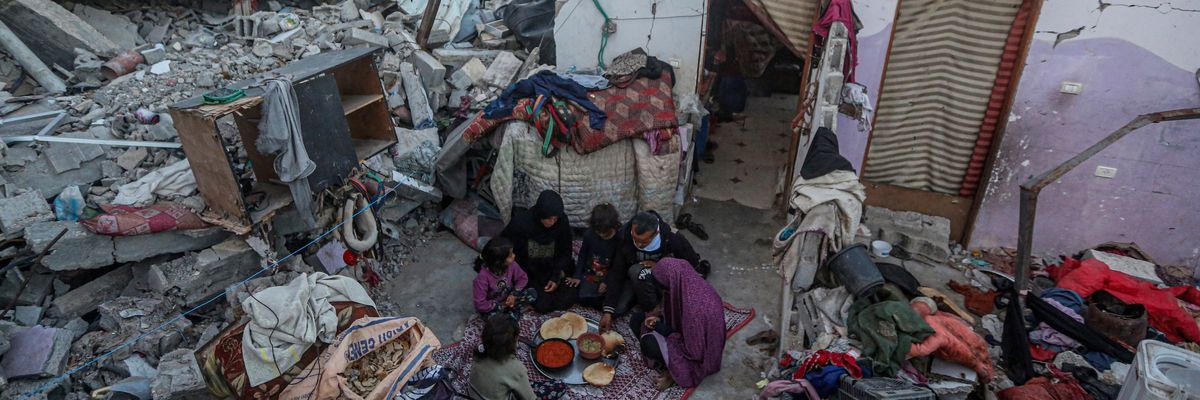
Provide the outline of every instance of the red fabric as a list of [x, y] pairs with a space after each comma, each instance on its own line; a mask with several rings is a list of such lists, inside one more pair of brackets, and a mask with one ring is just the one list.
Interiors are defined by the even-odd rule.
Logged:
[[986, 341], [972, 330], [971, 326], [954, 315], [945, 312], [937, 313], [930, 309], [928, 304], [919, 301], [911, 304], [912, 308], [935, 330], [934, 334], [917, 343], [913, 343], [908, 354], [909, 358], [930, 355], [962, 364], [978, 372], [980, 381], [985, 382], [990, 382], [993, 375], [993, 368]]
[[847, 28], [848, 34], [848, 41], [849, 47], [846, 53], [846, 61], [843, 68], [843, 73], [845, 78], [845, 82], [855, 82], [855, 69], [857, 65], [857, 43], [855, 25], [853, 18], [853, 12], [852, 5], [850, 0], [832, 0], [829, 3], [823, 16], [812, 29], [815, 34], [823, 38], [827, 37], [831, 27], [834, 22], [841, 22]]
[[[806, 374], [811, 371], [822, 368], [828, 365], [833, 365], [845, 368], [848, 374], [854, 378], [862, 378], [862, 373], [854, 357], [844, 353], [831, 352], [827, 350], [819, 350], [808, 357], [798, 368], [792, 376], [793, 379], [803, 379]], [[784, 358], [790, 358], [790, 355]]]
[[1000, 400], [1078, 400], [1093, 399], [1078, 384], [1073, 382], [1067, 383], [1051, 383], [1046, 377], [1035, 377], [1022, 386], [1017, 386], [1006, 389], [997, 394]]
[[1050, 278], [1056, 282], [1060, 281], [1065, 276], [1076, 269], [1080, 267], [1080, 261], [1070, 257], [1064, 257], [1062, 263], [1058, 265], [1052, 265], [1045, 268]]
[[[589, 99], [607, 114], [604, 130], [595, 130], [589, 126], [588, 112], [570, 102], [567, 107], [576, 120], [571, 126], [571, 144], [577, 153], [584, 154], [596, 151], [626, 138], [641, 137], [643, 132], [677, 126], [675, 106], [671, 91], [671, 81], [668, 73], [663, 73], [660, 79], [638, 78], [625, 88], [614, 87], [588, 93]], [[525, 108], [532, 105], [531, 99], [522, 99], [514, 106], [512, 116], [501, 119], [486, 119], [481, 112], [476, 115], [462, 136], [468, 143], [472, 143], [489, 134], [502, 123], [512, 120], [535, 122], [544, 127], [548, 126], [549, 113], [539, 113], [537, 121], [533, 121], [532, 114]], [[557, 147], [561, 144], [553, 137], [552, 142]]]
[[971, 312], [981, 316], [990, 314], [994, 311], [995, 299], [999, 293], [995, 291], [991, 291], [985, 292], [968, 284], [961, 283], [956, 281], [951, 281], [948, 286], [956, 292], [964, 295], [964, 305]]
[[1052, 350], [1046, 348], [1035, 344], [1030, 344], [1030, 352], [1033, 359], [1037, 361], [1047, 362], [1052, 361], [1057, 354]]
[[165, 202], [143, 207], [136, 207], [124, 205], [101, 205], [101, 209], [107, 213], [82, 221], [81, 224], [94, 233], [113, 236], [131, 236], [177, 230], [199, 229], [209, 226], [187, 207], [174, 203]]
[[1165, 289], [1159, 289], [1153, 284], [1110, 269], [1101, 261], [1094, 259], [1078, 261], [1079, 267], [1068, 273], [1058, 283], [1058, 287], [1071, 290], [1086, 298], [1098, 290], [1105, 290], [1125, 302], [1131, 304], [1141, 304], [1145, 306], [1152, 326], [1166, 335], [1171, 342], [1200, 342], [1200, 327], [1190, 315], [1178, 305], [1177, 299], [1193, 304], [1200, 305], [1200, 291], [1191, 286], [1181, 286]]

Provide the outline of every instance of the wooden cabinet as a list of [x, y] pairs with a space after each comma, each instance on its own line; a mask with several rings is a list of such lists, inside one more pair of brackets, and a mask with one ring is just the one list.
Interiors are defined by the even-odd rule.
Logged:
[[[205, 220], [240, 234], [248, 233], [254, 225], [270, 218], [278, 210], [291, 203], [291, 195], [287, 186], [278, 180], [274, 167], [274, 155], [258, 153], [254, 144], [259, 135], [258, 124], [262, 114], [263, 91], [257, 78], [233, 83], [230, 88], [244, 90], [247, 96], [227, 104], [207, 105], [200, 96], [171, 105], [170, 110], [199, 189], [208, 207], [201, 215]], [[266, 76], [289, 76], [297, 97], [303, 141], [309, 156], [317, 165], [316, 170], [307, 178], [314, 193], [342, 183], [360, 162], [385, 150], [396, 143], [395, 131], [374, 60], [378, 48], [355, 48], [315, 55], [271, 71]], [[218, 119], [231, 118], [237, 131], [233, 138], [223, 137], [218, 128]], [[242, 146], [245, 150], [245, 159], [240, 158], [236, 152]], [[245, 179], [247, 169], [253, 172], [253, 179]]]

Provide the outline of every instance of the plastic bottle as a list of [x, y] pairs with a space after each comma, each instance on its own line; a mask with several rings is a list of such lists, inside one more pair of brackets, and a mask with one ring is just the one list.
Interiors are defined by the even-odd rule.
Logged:
[[85, 206], [85, 201], [78, 187], [76, 186], [67, 186], [55, 199], [53, 203], [55, 211], [55, 216], [58, 221], [77, 221], [79, 220]]

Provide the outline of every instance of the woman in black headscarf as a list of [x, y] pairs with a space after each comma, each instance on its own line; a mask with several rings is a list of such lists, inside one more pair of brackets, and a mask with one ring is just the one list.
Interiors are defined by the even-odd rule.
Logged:
[[577, 289], [562, 284], [564, 278], [570, 277], [573, 267], [571, 252], [572, 234], [561, 196], [552, 190], [545, 190], [539, 196], [535, 205], [529, 209], [515, 209], [511, 220], [500, 235], [512, 241], [517, 264], [525, 271], [529, 278], [529, 287], [538, 289], [537, 299], [533, 304], [536, 311], [542, 313], [569, 308], [576, 301]]

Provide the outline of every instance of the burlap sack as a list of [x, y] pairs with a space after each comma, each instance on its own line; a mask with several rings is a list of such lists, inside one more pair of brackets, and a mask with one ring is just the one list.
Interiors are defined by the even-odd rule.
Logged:
[[[284, 400], [323, 400], [328, 399], [381, 400], [393, 398], [407, 383], [412, 375], [424, 367], [434, 351], [440, 347], [440, 340], [416, 318], [386, 318], [361, 318], [340, 334], [304, 372], [297, 376], [278, 398]], [[396, 345], [402, 345], [403, 351], [400, 355], [395, 354]], [[370, 387], [373, 382], [373, 387], [368, 392], [362, 393], [363, 385]]]

